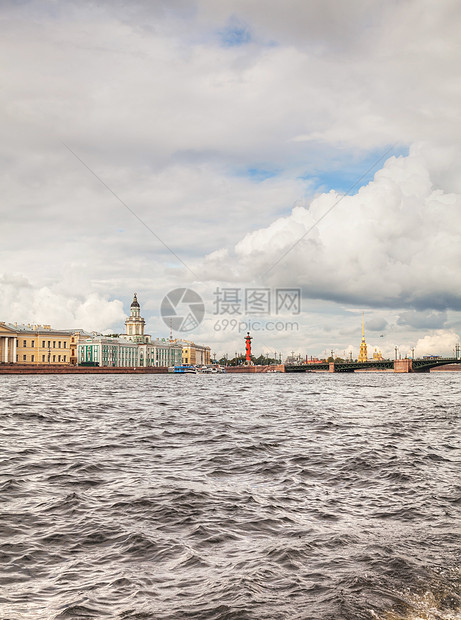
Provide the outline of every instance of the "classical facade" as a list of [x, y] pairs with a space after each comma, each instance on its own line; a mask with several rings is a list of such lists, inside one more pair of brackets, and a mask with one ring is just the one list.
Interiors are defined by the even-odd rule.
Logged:
[[120, 367], [174, 366], [181, 364], [182, 348], [174, 343], [156, 341], [142, 344], [138, 344], [122, 338], [97, 336], [78, 343], [78, 364], [83, 366]]
[[0, 322], [0, 362], [5, 363], [69, 365], [77, 363], [76, 349], [81, 332], [77, 330], [53, 330], [50, 325], [22, 325]]
[[144, 333], [145, 321], [142, 315], [136, 292], [130, 307], [130, 315], [125, 322], [127, 333], [115, 336], [108, 336], [88, 333], [82, 330], [55, 330], [49, 325], [22, 325], [0, 322], [0, 363], [42, 364], [63, 365], [75, 364], [93, 366], [110, 366], [133, 367], [156, 366], [177, 366], [183, 363], [201, 365], [210, 364], [210, 348], [190, 342], [170, 339], [153, 339]]
[[19, 331], [12, 326], [4, 322], [0, 322], [0, 363], [12, 363], [17, 361], [17, 354], [18, 342], [17, 337]]
[[211, 350], [209, 346], [199, 345], [195, 343], [190, 341], [179, 340], [175, 341], [182, 346], [182, 364], [199, 365], [206, 365], [210, 364], [210, 359], [211, 357], [210, 352]]

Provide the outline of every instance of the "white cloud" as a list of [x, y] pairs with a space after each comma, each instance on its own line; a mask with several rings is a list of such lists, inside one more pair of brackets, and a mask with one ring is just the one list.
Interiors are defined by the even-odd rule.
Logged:
[[415, 356], [432, 355], [440, 355], [444, 357], [453, 357], [456, 344], [459, 344], [460, 340], [458, 333], [448, 330], [438, 330], [426, 335], [417, 341], [415, 349]]
[[[434, 188], [425, 155], [431, 148], [422, 145], [413, 147], [408, 157], [390, 158], [370, 183], [353, 196], [342, 198], [333, 191], [315, 198], [307, 208], [297, 206], [290, 216], [276, 220], [268, 227], [249, 233], [235, 246], [233, 254], [214, 254], [204, 263], [213, 266], [234, 280], [236, 272], [242, 281], [260, 278], [274, 285], [301, 286], [307, 298], [365, 303], [375, 306], [461, 310], [461, 248], [459, 241], [461, 234], [461, 195]], [[233, 269], [225, 271], [229, 263]], [[451, 174], [458, 174], [457, 167]]]
[[[446, 329], [459, 322], [459, 221], [461, 188], [459, 158], [461, 94], [458, 77], [461, 54], [458, 31], [460, 8], [456, 0], [392, 2], [380, 0], [343, 0], [277, 2], [193, 0], [69, 2], [26, 1], [6, 3], [2, 13], [0, 47], [3, 57], [15, 59], [4, 67], [0, 100], [2, 211], [0, 247], [4, 274], [24, 274], [15, 284], [1, 282], [0, 318], [17, 320], [72, 323], [80, 319], [95, 329], [123, 327], [121, 301], [126, 305], [134, 289], [141, 292], [151, 315], [151, 332], [158, 328], [157, 307], [165, 292], [178, 285], [231, 281], [242, 286], [257, 278], [337, 200], [336, 191], [313, 195], [355, 181], [362, 161], [370, 161], [392, 144], [399, 153], [415, 142], [409, 158], [392, 159], [357, 196], [344, 199], [265, 279], [269, 284], [288, 283], [303, 286], [308, 299], [332, 300], [302, 315], [317, 326], [316, 336], [305, 330], [297, 336], [268, 335], [264, 346], [324, 346], [349, 344], [356, 317], [345, 318], [338, 301], [350, 308], [387, 305], [397, 314], [383, 316], [387, 330], [405, 334], [414, 342], [419, 318], [398, 322], [398, 312], [424, 308], [447, 313]], [[194, 277], [61, 144], [66, 142], [111, 189], [198, 275]], [[219, 343], [219, 336], [204, 325], [199, 337]], [[237, 347], [241, 336], [223, 335], [221, 341]], [[16, 290], [22, 301], [16, 305], [10, 293]], [[93, 317], [93, 302], [104, 310]], [[239, 45], [238, 31], [240, 27], [246, 32]]]
[[68, 292], [64, 293], [59, 290], [59, 285], [48, 287], [35, 287], [23, 275], [11, 274], [2, 274], [0, 278], [0, 287], [2, 292], [0, 306], [0, 315], [3, 321], [11, 323], [38, 324], [51, 324], [53, 328], [63, 329], [82, 328], [88, 331], [105, 329], [109, 326], [121, 322], [125, 317], [122, 301], [116, 300], [111, 301], [94, 292], [73, 294]]

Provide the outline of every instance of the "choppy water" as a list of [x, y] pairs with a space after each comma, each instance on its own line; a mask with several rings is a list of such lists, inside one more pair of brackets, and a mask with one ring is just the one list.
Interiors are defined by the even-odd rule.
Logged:
[[458, 527], [461, 500], [458, 423], [461, 406], [461, 372], [432, 375], [373, 374], [350, 375], [174, 376], [0, 376], [0, 616], [1, 620], [96, 618], [175, 620], [189, 619], [224, 620], [449, 619], [460, 618]]

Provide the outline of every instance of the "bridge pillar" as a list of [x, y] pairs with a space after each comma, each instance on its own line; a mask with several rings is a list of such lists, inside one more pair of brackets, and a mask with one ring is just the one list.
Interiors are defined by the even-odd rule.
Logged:
[[410, 359], [403, 359], [399, 360], [395, 360], [394, 363], [394, 372], [397, 373], [408, 373], [413, 372], [412, 364], [412, 360]]
[[335, 366], [334, 362], [329, 362], [329, 371], [330, 373], [334, 373], [335, 371]]

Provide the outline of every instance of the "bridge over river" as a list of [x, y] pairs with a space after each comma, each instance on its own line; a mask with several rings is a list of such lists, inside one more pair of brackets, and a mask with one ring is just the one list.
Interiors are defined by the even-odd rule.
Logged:
[[438, 358], [436, 359], [413, 359], [391, 360], [372, 360], [365, 362], [332, 362], [314, 363], [294, 365], [285, 365], [285, 372], [313, 372], [317, 371], [338, 372], [351, 372], [363, 370], [391, 371], [402, 373], [419, 372], [428, 372], [433, 368], [444, 366], [450, 364], [461, 364], [461, 360], [456, 358]]

